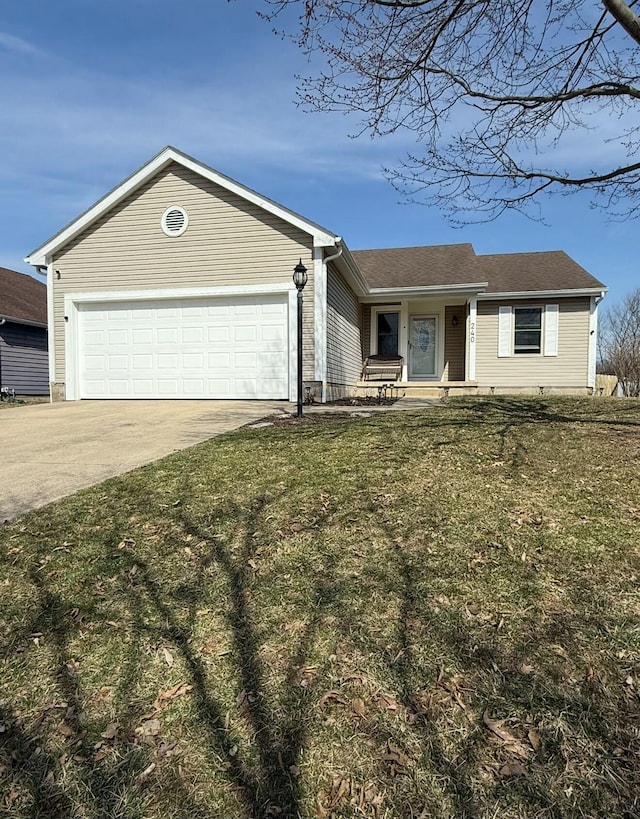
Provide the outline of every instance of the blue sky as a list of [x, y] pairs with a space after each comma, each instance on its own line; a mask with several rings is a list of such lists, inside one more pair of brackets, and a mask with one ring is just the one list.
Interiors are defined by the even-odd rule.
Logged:
[[[490, 223], [455, 229], [432, 207], [404, 203], [382, 175], [381, 166], [393, 164], [413, 147], [410, 134], [374, 141], [366, 137], [351, 139], [358, 122], [342, 115], [307, 114], [295, 104], [296, 76], [311, 67], [294, 45], [272, 34], [270, 25], [257, 17], [256, 10], [264, 7], [260, 0], [185, 0], [181, 3], [157, 0], [4, 0], [0, 13], [0, 144], [3, 160], [0, 164], [0, 265], [29, 273], [23, 258], [166, 145], [172, 145], [343, 236], [351, 249], [472, 241], [478, 254], [563, 249], [610, 288], [609, 304], [640, 284], [637, 262], [637, 221], [609, 222], [601, 211], [591, 209], [585, 194], [542, 201], [543, 225], [513, 213]], [[575, 154], [596, 153], [602, 148], [596, 134], [576, 134]]]

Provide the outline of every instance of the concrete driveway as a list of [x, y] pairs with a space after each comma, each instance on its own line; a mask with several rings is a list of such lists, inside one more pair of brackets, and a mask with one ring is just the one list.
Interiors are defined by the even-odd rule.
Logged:
[[118, 475], [224, 432], [229, 431], [274, 413], [286, 411], [289, 406], [286, 402], [211, 401], [78, 401], [5, 408], [0, 410], [0, 444], [2, 448], [2, 472], [0, 496], [0, 522], [14, 517], [112, 477]]

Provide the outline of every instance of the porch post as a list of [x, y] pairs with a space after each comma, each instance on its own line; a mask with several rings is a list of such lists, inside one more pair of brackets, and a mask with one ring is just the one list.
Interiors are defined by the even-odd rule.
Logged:
[[405, 300], [400, 302], [399, 329], [399, 340], [398, 342], [399, 348], [398, 352], [404, 357], [404, 363], [402, 368], [401, 379], [404, 382], [408, 381], [408, 368], [409, 346], [409, 312], [408, 301]]
[[468, 366], [465, 375], [465, 380], [474, 381], [476, 377], [476, 346], [477, 324], [477, 297], [474, 296], [469, 299], [469, 314], [467, 320], [467, 362]]

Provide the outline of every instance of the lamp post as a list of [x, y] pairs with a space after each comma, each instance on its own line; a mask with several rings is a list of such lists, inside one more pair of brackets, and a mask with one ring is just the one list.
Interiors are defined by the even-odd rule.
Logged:
[[297, 417], [300, 418], [303, 414], [303, 363], [302, 340], [302, 318], [303, 290], [308, 280], [307, 273], [307, 268], [303, 265], [301, 257], [299, 263], [295, 266], [293, 274], [293, 281], [297, 289]]

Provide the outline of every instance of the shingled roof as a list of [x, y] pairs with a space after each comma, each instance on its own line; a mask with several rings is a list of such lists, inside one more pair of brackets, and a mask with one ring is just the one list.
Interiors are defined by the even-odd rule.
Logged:
[[582, 267], [563, 251], [545, 251], [524, 253], [481, 255], [477, 256], [477, 261], [482, 272], [481, 278], [489, 282], [488, 292], [508, 292], [566, 290], [603, 287], [605, 286]]
[[352, 251], [352, 255], [370, 288], [418, 287], [425, 286], [458, 284], [483, 281], [476, 267], [476, 255], [471, 244], [464, 244], [409, 247]]
[[486, 293], [564, 290], [605, 287], [563, 251], [554, 251], [508, 254], [476, 255], [471, 243], [461, 244], [352, 251], [352, 255], [370, 288], [421, 287], [488, 282]]
[[34, 323], [46, 326], [47, 322], [47, 308], [46, 285], [30, 276], [0, 266], [0, 318], [12, 319], [18, 322]]

